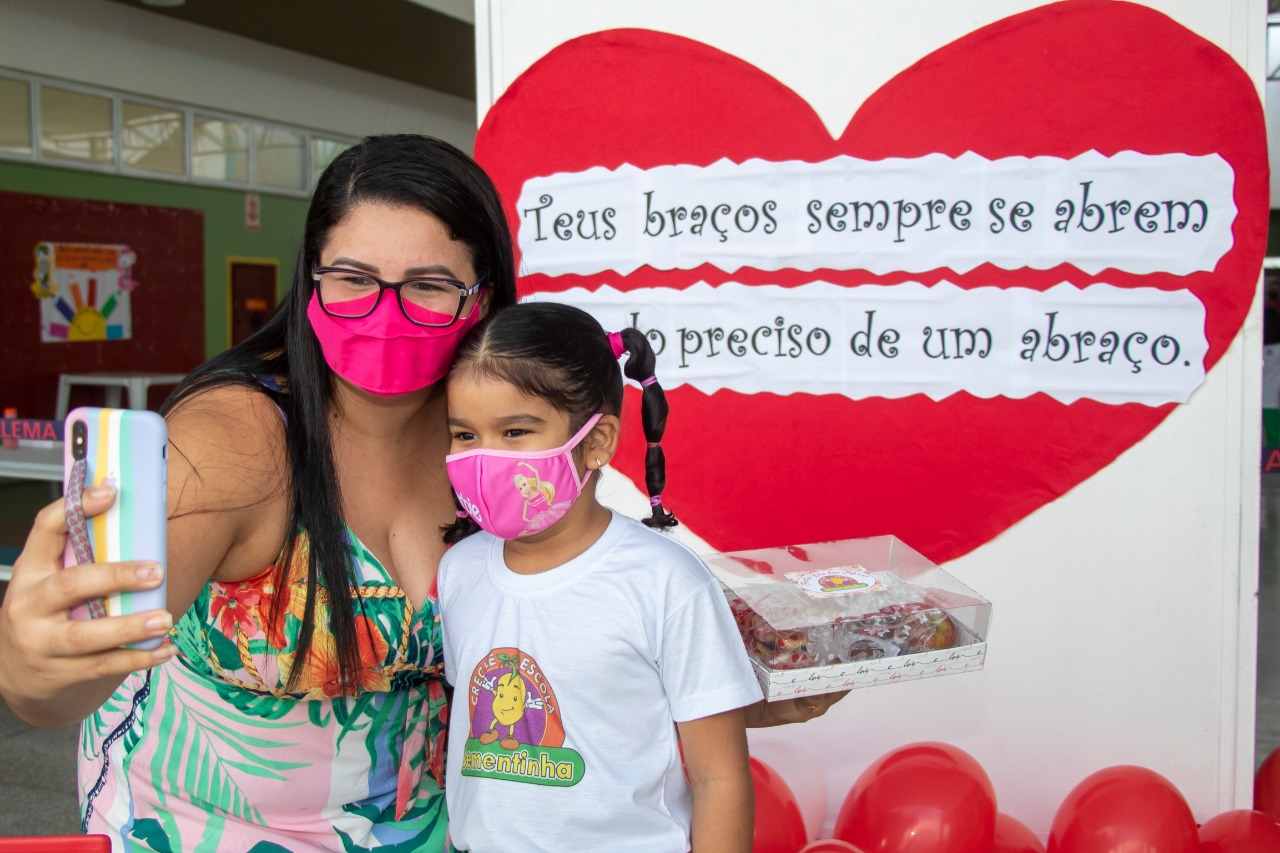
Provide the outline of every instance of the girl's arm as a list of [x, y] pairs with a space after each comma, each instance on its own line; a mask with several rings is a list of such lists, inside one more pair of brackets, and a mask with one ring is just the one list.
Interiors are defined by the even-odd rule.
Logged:
[[693, 799], [691, 842], [693, 853], [751, 853], [753, 835], [754, 797], [748, 758], [748, 751], [742, 710], [738, 709], [677, 724]]
[[823, 715], [829, 708], [845, 696], [849, 691], [830, 693], [772, 702], [762, 701], [743, 709], [746, 727], [759, 728], [794, 723], [802, 723]]

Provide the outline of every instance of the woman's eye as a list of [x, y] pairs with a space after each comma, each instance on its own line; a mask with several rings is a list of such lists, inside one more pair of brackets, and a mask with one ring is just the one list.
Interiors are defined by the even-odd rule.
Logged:
[[452, 437], [454, 441], [463, 442], [474, 440], [475, 436], [473, 433], [463, 431], [453, 433]]
[[422, 295], [438, 295], [444, 293], [448, 293], [457, 289], [443, 283], [430, 280], [413, 280], [405, 283], [404, 288], [415, 294]]
[[529, 430], [517, 428], [513, 428], [506, 431], [503, 435], [507, 438], [519, 438], [529, 434]]
[[343, 276], [341, 280], [343, 284], [349, 287], [376, 287], [377, 283], [372, 279], [368, 277], [355, 274], [348, 274]]

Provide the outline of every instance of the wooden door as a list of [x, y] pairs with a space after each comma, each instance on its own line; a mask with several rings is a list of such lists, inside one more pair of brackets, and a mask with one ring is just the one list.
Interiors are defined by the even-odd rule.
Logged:
[[261, 328], [273, 314], [277, 305], [277, 267], [273, 264], [234, 261], [230, 264], [231, 310], [231, 345], [239, 343]]

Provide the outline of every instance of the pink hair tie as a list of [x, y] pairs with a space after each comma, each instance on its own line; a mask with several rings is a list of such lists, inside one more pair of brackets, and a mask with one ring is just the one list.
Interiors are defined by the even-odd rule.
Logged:
[[651, 507], [657, 507], [661, 506], [662, 502], [662, 498], [661, 494], [650, 496], [650, 503]]
[[625, 345], [620, 332], [611, 332], [606, 334], [615, 359], [621, 358], [625, 351]]
[[651, 375], [651, 376], [641, 381], [640, 384], [644, 389], [652, 385], [658, 381], [656, 375]]
[[457, 510], [455, 514], [458, 519], [464, 519], [469, 517], [468, 513], [462, 510]]

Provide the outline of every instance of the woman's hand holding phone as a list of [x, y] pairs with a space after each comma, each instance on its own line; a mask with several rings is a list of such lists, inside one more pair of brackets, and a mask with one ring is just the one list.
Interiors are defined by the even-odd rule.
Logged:
[[[24, 548], [14, 565], [13, 575], [0, 606], [0, 695], [15, 713], [35, 726], [52, 727], [76, 722], [100, 706], [126, 674], [161, 663], [174, 655], [172, 645], [161, 642], [172, 626], [172, 616], [161, 607], [147, 607], [94, 619], [74, 619], [71, 612], [84, 609], [85, 602], [131, 593], [130, 601], [163, 603], [164, 571], [154, 560], [130, 560], [65, 566], [69, 527], [62, 499], [41, 509]], [[81, 491], [84, 516], [90, 518], [106, 513], [117, 502], [117, 488], [99, 484]], [[132, 644], [153, 645], [151, 649], [125, 647]]]
[[[97, 707], [126, 674], [170, 659], [174, 648], [166, 642], [151, 650], [123, 648], [126, 644], [162, 638], [172, 626], [172, 616], [163, 609], [84, 621], [70, 618], [71, 609], [89, 599], [124, 592], [154, 590], [163, 583], [163, 573], [155, 563], [135, 561], [62, 567], [68, 529], [61, 500], [42, 508], [22, 552], [14, 564], [13, 576], [0, 607], [0, 694], [17, 714], [36, 726], [52, 727], [78, 721]], [[115, 488], [97, 487], [84, 490], [84, 514], [96, 515], [107, 510], [115, 500]]]

